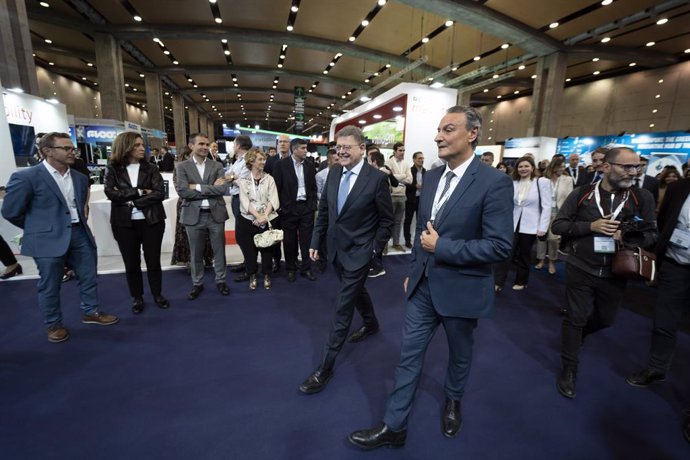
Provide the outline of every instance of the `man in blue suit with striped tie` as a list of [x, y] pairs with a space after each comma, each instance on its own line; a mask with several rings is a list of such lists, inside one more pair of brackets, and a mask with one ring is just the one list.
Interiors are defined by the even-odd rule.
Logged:
[[403, 282], [408, 299], [400, 359], [395, 374], [395, 381], [382, 422], [373, 428], [354, 432], [349, 437], [350, 442], [361, 448], [370, 449], [386, 445], [396, 447], [404, 445], [407, 432], [407, 421], [421, 373], [426, 349], [437, 327], [442, 323], [448, 339], [449, 359], [444, 388], [445, 403], [440, 415], [443, 436], [454, 437], [462, 426], [460, 403], [470, 371], [473, 343], [473, 333], [479, 319], [489, 316], [493, 312], [494, 294], [491, 264], [506, 260], [510, 255], [513, 236], [512, 208], [513, 186], [508, 176], [481, 162], [474, 152], [481, 134], [481, 115], [470, 107], [457, 106], [449, 109], [440, 122], [436, 139], [439, 158], [446, 161], [446, 165], [426, 172], [419, 202], [417, 229], [409, 275]]

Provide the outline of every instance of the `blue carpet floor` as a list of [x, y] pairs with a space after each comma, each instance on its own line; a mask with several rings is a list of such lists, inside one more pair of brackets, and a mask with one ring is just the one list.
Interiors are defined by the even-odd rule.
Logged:
[[[690, 337], [681, 333], [673, 369], [667, 381], [649, 389], [634, 389], [625, 383], [625, 376], [646, 362], [651, 320], [623, 308], [614, 327], [590, 337], [583, 350], [577, 400], [566, 400], [557, 393], [554, 382], [559, 369], [560, 307], [563, 297], [562, 266], [556, 276], [533, 271], [527, 291], [505, 291], [498, 296], [496, 315], [478, 325], [474, 361], [463, 405], [464, 427], [456, 440], [445, 439], [439, 429], [447, 353], [444, 332], [440, 329], [429, 347], [424, 373], [409, 424], [407, 445], [399, 450], [385, 449], [364, 453], [350, 446], [345, 437], [353, 430], [370, 426], [381, 420], [399, 352], [404, 305], [401, 283], [406, 267], [407, 256], [386, 257], [387, 276], [367, 281], [381, 322], [381, 332], [361, 344], [346, 344], [336, 365], [335, 376], [324, 392], [307, 397], [298, 393], [297, 386], [317, 366], [330, 324], [337, 282], [330, 268], [315, 284], [299, 277], [296, 283], [288, 283], [284, 275], [275, 278], [273, 290], [250, 292], [246, 286], [233, 283], [231, 296], [223, 297], [216, 290], [209, 272], [205, 290], [196, 302], [185, 300], [191, 283], [184, 270], [164, 272], [164, 288], [173, 305], [169, 311], [159, 310], [148, 297], [146, 311], [138, 317], [132, 316], [124, 275], [104, 275], [99, 278], [103, 310], [122, 316], [119, 324], [109, 327], [80, 324], [76, 283], [67, 283], [63, 290], [63, 313], [72, 337], [63, 344], [48, 344], [35, 298], [35, 280], [0, 284], [0, 459], [354, 459], [690, 459], [690, 446], [681, 435], [682, 408], [690, 405]], [[627, 289], [626, 305], [653, 304], [654, 291], [638, 283]], [[458, 292], [458, 302], [472, 292]]]

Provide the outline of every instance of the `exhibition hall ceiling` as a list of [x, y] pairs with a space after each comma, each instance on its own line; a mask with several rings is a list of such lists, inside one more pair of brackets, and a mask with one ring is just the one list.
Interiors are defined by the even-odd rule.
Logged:
[[144, 72], [156, 72], [163, 77], [167, 114], [171, 114], [170, 94], [181, 92], [189, 105], [228, 123], [255, 124], [280, 132], [292, 129], [293, 87], [306, 88], [307, 132], [320, 133], [330, 124], [331, 117], [357, 105], [361, 97], [374, 96], [404, 81], [470, 89], [472, 105], [483, 105], [532, 93], [538, 58], [560, 52], [567, 56], [566, 87], [648, 68], [667, 66], [690, 58], [690, 1], [598, 0], [211, 0], [26, 0], [36, 65], [96, 88], [95, 37], [100, 33], [113, 35], [122, 46], [127, 102], [146, 108]]

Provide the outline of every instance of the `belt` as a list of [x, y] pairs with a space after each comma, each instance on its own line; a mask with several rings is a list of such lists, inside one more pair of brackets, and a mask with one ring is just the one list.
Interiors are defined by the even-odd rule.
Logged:
[[77, 227], [81, 225], [81, 222], [74, 222], [76, 223], [72, 223], [71, 226], [72, 227]]
[[202, 208], [201, 207], [200, 212], [209, 213], [211, 212], [211, 209], [209, 208]]

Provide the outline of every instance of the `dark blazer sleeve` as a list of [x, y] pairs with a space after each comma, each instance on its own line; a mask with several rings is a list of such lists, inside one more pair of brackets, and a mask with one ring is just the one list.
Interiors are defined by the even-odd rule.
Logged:
[[109, 200], [116, 204], [124, 204], [139, 197], [139, 193], [137, 188], [132, 187], [124, 177], [127, 173], [126, 169], [121, 166], [109, 165], [106, 171], [104, 191]]
[[157, 167], [153, 167], [149, 164], [142, 163], [142, 167], [146, 169], [144, 174], [139, 177], [143, 179], [142, 184], [138, 184], [138, 189], [142, 189], [151, 190], [151, 192], [145, 195], [140, 196], [132, 201], [137, 208], [142, 209], [162, 203], [165, 198], [163, 179]]
[[381, 174], [377, 183], [376, 196], [376, 205], [379, 217], [379, 224], [375, 234], [374, 243], [374, 252], [378, 253], [382, 252], [391, 236], [394, 221], [393, 216], [393, 208], [391, 194], [388, 185], [388, 175]]

